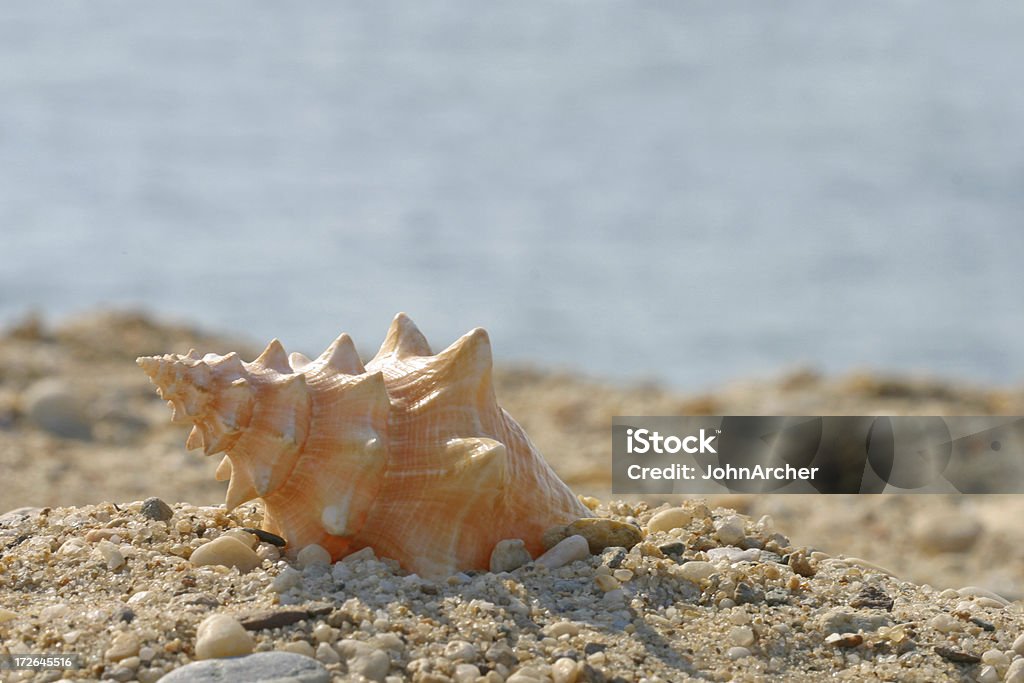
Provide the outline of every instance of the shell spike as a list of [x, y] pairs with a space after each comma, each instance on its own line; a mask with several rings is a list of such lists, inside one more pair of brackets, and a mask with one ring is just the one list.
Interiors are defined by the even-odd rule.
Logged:
[[411, 356], [427, 356], [432, 354], [429, 344], [423, 334], [405, 313], [401, 312], [394, 317], [385, 339], [375, 358], [391, 355], [401, 358]]
[[255, 365], [284, 374], [288, 374], [292, 373], [292, 369], [289, 363], [288, 355], [280, 341], [275, 337], [267, 346], [258, 358], [253, 361], [250, 365]]
[[288, 362], [292, 371], [297, 372], [303, 372], [312, 361], [305, 355], [299, 352], [292, 352], [288, 357]]
[[186, 443], [186, 450], [194, 450], [204, 448], [204, 439], [202, 433], [198, 427], [193, 426], [193, 427], [188, 436]]
[[321, 355], [318, 360], [338, 372], [351, 375], [364, 374], [366, 370], [361, 361], [351, 338], [348, 334], [342, 333]]
[[215, 473], [215, 481], [227, 481], [232, 477], [233, 467], [229, 456], [225, 455], [219, 464]]

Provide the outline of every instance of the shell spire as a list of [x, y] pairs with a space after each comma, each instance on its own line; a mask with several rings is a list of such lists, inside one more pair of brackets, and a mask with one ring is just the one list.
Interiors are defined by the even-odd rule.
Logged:
[[547, 528], [586, 516], [588, 512], [551, 469], [516, 422], [498, 406], [493, 388], [491, 346], [486, 330], [474, 329], [434, 356], [425, 337], [405, 313], [396, 315], [377, 354], [363, 366], [351, 338], [343, 333], [315, 360], [298, 353], [287, 354], [276, 338], [252, 363], [243, 363], [236, 354], [170, 355], [139, 358], [138, 363], [174, 409], [174, 420], [195, 425], [185, 445], [212, 453], [225, 452], [215, 478], [228, 481], [227, 508], [258, 497], [265, 503], [264, 528], [285, 537], [294, 550], [317, 542], [337, 559], [366, 546], [428, 578], [442, 578], [459, 569], [486, 569], [493, 546], [505, 538], [522, 538], [534, 557], [544, 550], [540, 537]]

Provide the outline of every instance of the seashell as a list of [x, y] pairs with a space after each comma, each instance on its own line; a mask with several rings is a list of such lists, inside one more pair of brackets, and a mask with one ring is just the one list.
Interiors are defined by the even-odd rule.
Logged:
[[396, 559], [404, 568], [428, 578], [443, 578], [458, 570], [487, 569], [492, 549], [502, 539], [521, 538], [534, 558], [545, 550], [541, 538], [547, 528], [570, 523], [590, 513], [544, 461], [518, 424], [497, 404], [491, 378], [492, 359], [488, 335], [481, 327], [471, 331], [436, 356], [410, 318], [397, 314], [378, 353], [364, 367], [348, 334], [341, 334], [317, 359], [287, 353], [275, 338], [254, 362], [244, 363], [236, 353], [171, 355], [138, 358], [138, 362], [173, 409], [171, 422], [194, 425], [185, 445], [190, 449], [202, 448], [207, 455], [226, 452], [215, 478], [228, 481], [227, 509], [258, 497], [265, 503], [264, 529], [285, 538], [294, 550], [317, 543], [336, 560], [368, 546], [380, 556]]

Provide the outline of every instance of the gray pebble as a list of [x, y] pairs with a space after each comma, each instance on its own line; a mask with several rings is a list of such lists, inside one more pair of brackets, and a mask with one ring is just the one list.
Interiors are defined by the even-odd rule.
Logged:
[[520, 539], [505, 539], [498, 542], [495, 546], [490, 557], [490, 569], [491, 573], [510, 572], [532, 561], [532, 557], [527, 550], [524, 542]]
[[227, 681], [244, 681], [251, 683], [329, 683], [331, 679], [329, 672], [318, 662], [310, 657], [286, 652], [264, 652], [236, 658], [216, 659], [195, 662], [174, 670], [159, 680], [165, 683], [223, 683]]
[[143, 516], [156, 521], [169, 521], [173, 515], [173, 510], [163, 501], [156, 497], [150, 497], [143, 502], [140, 512]]
[[62, 381], [55, 378], [48, 378], [39, 381], [30, 386], [22, 396], [25, 411], [30, 421], [40, 428], [57, 436], [68, 438], [87, 439], [91, 438], [91, 425], [85, 415], [79, 397]]

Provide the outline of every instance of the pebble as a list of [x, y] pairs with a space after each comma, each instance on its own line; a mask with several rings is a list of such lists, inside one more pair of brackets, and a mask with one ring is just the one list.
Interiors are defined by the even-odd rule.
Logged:
[[218, 565], [238, 568], [240, 572], [245, 573], [259, 566], [260, 560], [252, 549], [236, 538], [229, 536], [221, 536], [212, 541], [205, 543], [194, 550], [189, 559], [194, 566]]
[[590, 556], [589, 545], [586, 539], [580, 535], [572, 535], [559, 542], [535, 561], [536, 565], [551, 569], [559, 568], [578, 560], [583, 560]]
[[567, 525], [565, 532], [567, 536], [580, 535], [587, 540], [591, 554], [599, 554], [605, 549], [611, 547], [621, 547], [630, 549], [642, 540], [642, 533], [639, 528], [629, 523], [603, 518], [584, 518]]
[[1019, 655], [1024, 656], [1024, 634], [1020, 634], [1014, 641], [1011, 647], [1012, 651]]
[[282, 609], [280, 610], [264, 610], [248, 614], [240, 618], [240, 622], [246, 630], [259, 630], [284, 627], [305, 620], [310, 616], [305, 609]]
[[320, 642], [315, 649], [315, 658], [326, 665], [335, 664], [341, 661], [341, 658], [337, 651], [328, 643], [324, 642]]
[[752, 645], [755, 639], [754, 633], [751, 627], [741, 626], [731, 629], [729, 636], [730, 640], [736, 645], [746, 647]]
[[10, 621], [18, 617], [17, 613], [10, 610], [4, 608], [0, 608], [0, 624]]
[[1004, 683], [1024, 683], [1024, 656], [1013, 661], [1008, 668], [1004, 677]]
[[467, 663], [461, 663], [455, 666], [453, 674], [453, 679], [454, 683], [475, 683], [476, 679], [481, 675], [479, 667], [475, 665]]
[[524, 542], [520, 539], [503, 539], [496, 544], [491, 554], [489, 568], [492, 573], [510, 572], [532, 561], [532, 557], [527, 550]]
[[328, 671], [317, 661], [307, 656], [286, 652], [264, 652], [231, 659], [218, 659], [193, 663], [177, 669], [160, 679], [161, 683], [223, 683], [227, 681], [244, 681], [248, 683], [282, 682], [295, 683], [330, 683], [331, 677]]
[[728, 649], [726, 654], [729, 659], [736, 660], [751, 656], [751, 651], [745, 647], [736, 646]]
[[564, 657], [556, 660], [551, 667], [551, 672], [553, 683], [576, 683], [578, 672], [577, 664], [574, 660]]
[[[991, 600], [998, 604], [1001, 608], [1010, 605], [1008, 600], [997, 594], [987, 589], [976, 586], [967, 586], [957, 590], [957, 594], [961, 597], [971, 597]], [[975, 601], [980, 603], [980, 599]]]
[[989, 664], [981, 668], [977, 679], [977, 683], [999, 683], [1000, 679], [997, 669]]
[[712, 563], [704, 561], [691, 561], [681, 565], [676, 569], [676, 573], [679, 577], [690, 581], [694, 583], [699, 583], [705, 580], [713, 574], [717, 570]]
[[321, 546], [316, 544], [310, 544], [301, 549], [298, 553], [296, 559], [296, 564], [303, 569], [317, 565], [324, 566], [330, 566], [331, 562], [331, 557], [329, 552]]
[[760, 558], [761, 550], [753, 548], [745, 550], [731, 546], [722, 547], [709, 549], [706, 553], [711, 562], [718, 562], [723, 560], [730, 563], [745, 562], [755, 562]]
[[173, 510], [162, 499], [155, 497], [151, 497], [142, 502], [140, 513], [145, 517], [155, 521], [167, 521], [171, 519], [173, 515]]
[[693, 513], [685, 508], [675, 507], [657, 513], [648, 521], [647, 526], [648, 530], [653, 533], [667, 531], [678, 528], [684, 528], [693, 520]]
[[282, 650], [288, 652], [314, 658], [315, 656], [315, 651], [313, 647], [309, 642], [303, 640], [286, 643], [282, 648]]
[[97, 550], [106, 563], [109, 570], [116, 570], [125, 565], [125, 558], [116, 545], [109, 541], [103, 540], [98, 545]]
[[353, 658], [348, 664], [350, 673], [360, 674], [366, 678], [379, 683], [384, 681], [390, 667], [390, 660], [388, 656], [384, 651], [378, 650], [371, 650]]
[[67, 384], [57, 378], [47, 378], [38, 381], [30, 386], [21, 397], [26, 415], [35, 426], [57, 436], [68, 438], [87, 439], [91, 438], [91, 425], [85, 415], [80, 400]]
[[224, 614], [215, 614], [208, 617], [198, 626], [195, 647], [195, 654], [197, 660], [239, 656], [252, 653], [254, 646], [253, 638], [235, 618]]
[[891, 622], [886, 614], [865, 614], [836, 609], [832, 609], [825, 612], [817, 617], [817, 621], [821, 629], [827, 633], [870, 632], [876, 631], [883, 626], [887, 626]]
[[743, 519], [737, 515], [729, 515], [718, 521], [715, 525], [717, 538], [724, 544], [729, 545], [738, 545], [745, 537], [745, 524]]
[[862, 644], [864, 640], [862, 634], [848, 632], [846, 633], [833, 633], [825, 638], [825, 643], [836, 647], [847, 648], [853, 648]]
[[128, 632], [123, 632], [115, 636], [110, 646], [104, 654], [105, 659], [116, 662], [138, 655], [140, 647], [139, 639], [134, 633]]
[[448, 643], [444, 649], [444, 656], [451, 660], [456, 661], [462, 660], [467, 661], [475, 659], [478, 653], [476, 647], [467, 641], [461, 640], [456, 640]]
[[575, 636], [579, 634], [580, 630], [580, 625], [570, 621], [558, 621], [548, 626], [545, 631], [549, 636], [556, 639], [564, 635]]
[[619, 581], [611, 575], [599, 574], [594, 579], [596, 585], [601, 591], [606, 593], [613, 590], [619, 589], [621, 585]]

